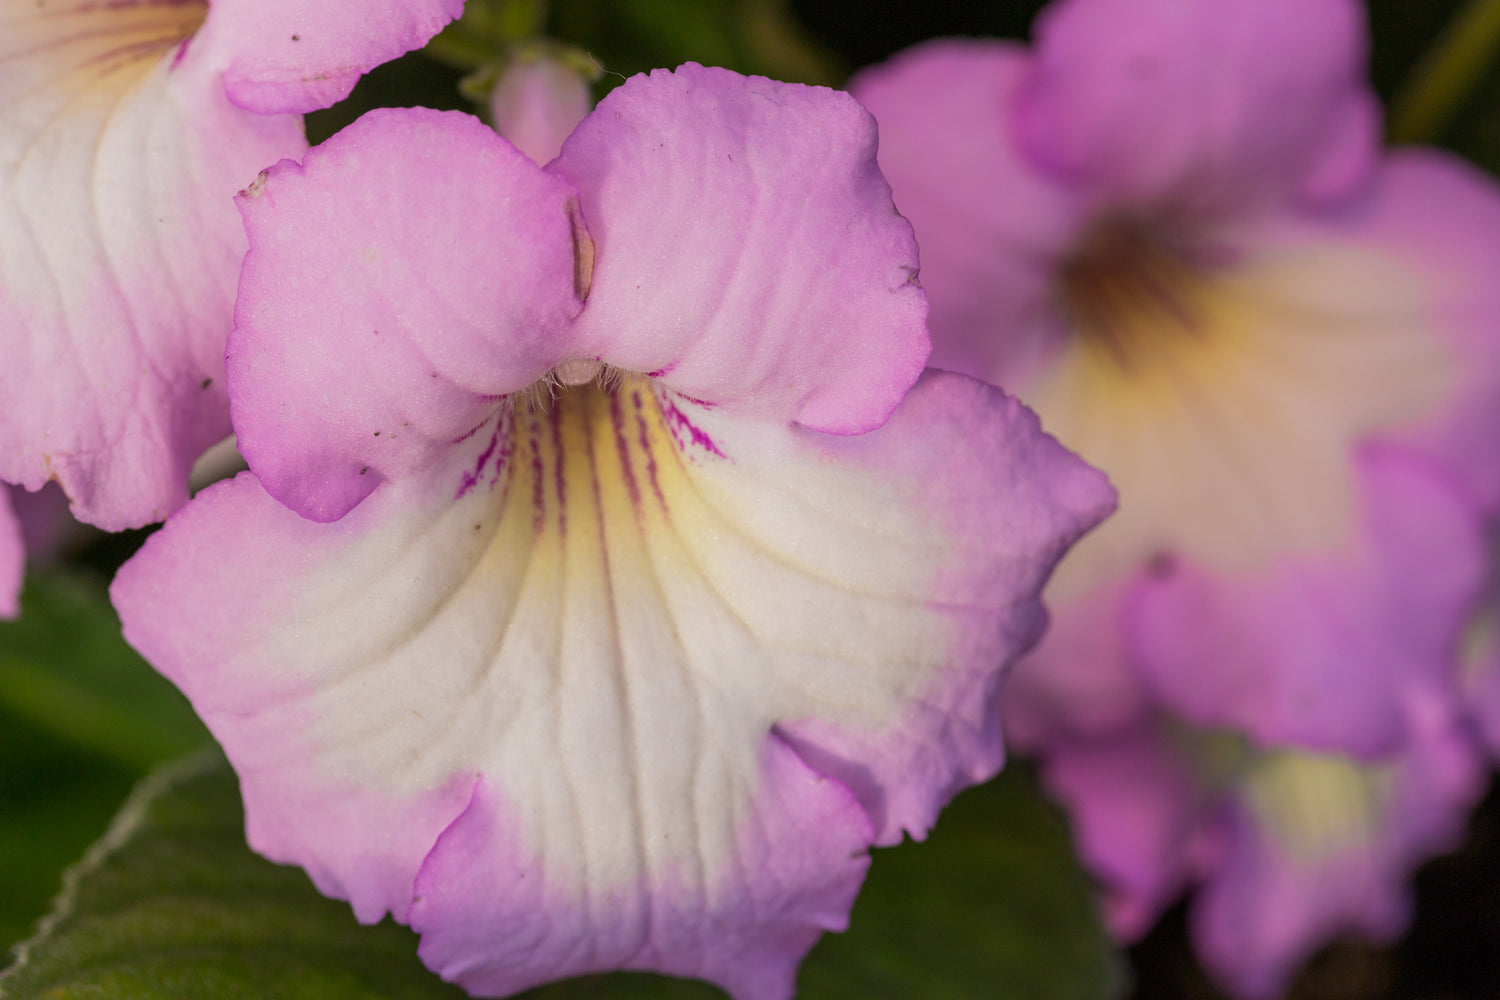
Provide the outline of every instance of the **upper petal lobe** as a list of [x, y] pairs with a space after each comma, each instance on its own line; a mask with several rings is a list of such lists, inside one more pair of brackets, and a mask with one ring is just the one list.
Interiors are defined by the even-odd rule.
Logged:
[[579, 321], [589, 352], [623, 368], [649, 374], [687, 395], [838, 433], [856, 433], [881, 424], [920, 373], [930, 350], [924, 297], [914, 283], [918, 256], [910, 227], [891, 206], [890, 190], [875, 164], [875, 122], [848, 95], [691, 65], [632, 79], [610, 94], [570, 137], [551, 169], [576, 184], [597, 255], [588, 305]]
[[269, 493], [306, 516], [329, 521], [343, 515], [381, 480], [418, 468], [492, 416], [504, 395], [522, 390], [568, 356], [569, 321], [580, 307], [575, 281], [575, 246], [568, 205], [577, 198], [567, 181], [545, 172], [476, 119], [461, 113], [406, 109], [374, 111], [309, 153], [303, 164], [281, 163], [239, 201], [250, 243], [228, 348], [228, 369], [241, 450]]
[[1352, 0], [1267, 0], [1252, 3], [1187, 0], [1060, 0], [1046, 10], [1037, 23], [1035, 70], [1016, 112], [1021, 144], [1038, 163], [1074, 180], [1095, 202], [1163, 207], [1212, 216], [1234, 216], [1269, 206], [1338, 200], [1358, 191], [1376, 161], [1379, 133], [1378, 105], [1364, 80], [1365, 30], [1363, 8]]

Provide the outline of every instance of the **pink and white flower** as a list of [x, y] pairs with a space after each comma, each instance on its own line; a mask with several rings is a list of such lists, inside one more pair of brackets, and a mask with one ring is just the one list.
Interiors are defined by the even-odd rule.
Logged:
[[1500, 503], [1500, 284], [1500, 200], [1492, 184], [1458, 161], [1415, 149], [1380, 157], [1378, 107], [1364, 79], [1363, 9], [1352, 0], [1060, 0], [1038, 18], [1036, 47], [955, 41], [926, 44], [857, 79], [852, 90], [880, 119], [882, 164], [922, 244], [922, 281], [932, 301], [933, 363], [1018, 390], [1054, 434], [1107, 472], [1122, 492], [1122, 512], [1067, 560], [1052, 589], [1058, 627], [1018, 671], [1010, 708], [1016, 734], [1035, 746], [1060, 733], [1107, 732], [1132, 725], [1161, 706], [1201, 727], [1233, 726], [1261, 742], [1379, 756], [1405, 745], [1411, 698], [1452, 697], [1454, 645], [1486, 571], [1480, 524]]
[[78, 518], [111, 530], [159, 520], [186, 500], [188, 471], [199, 453], [229, 432], [222, 357], [245, 240], [230, 200], [268, 164], [306, 149], [299, 114], [345, 97], [363, 71], [424, 43], [461, 10], [462, 0], [379, 0], [373, 3], [308, 3], [289, 0], [5, 0], [0, 3], [0, 327], [6, 363], [0, 373], [0, 479], [34, 490], [51, 479], [63, 486]]
[[113, 590], [130, 641], [188, 694], [240, 773], [251, 845], [274, 859], [297, 863], [368, 922], [388, 912], [419, 930], [428, 965], [482, 996], [595, 969], [651, 969], [714, 980], [743, 1000], [789, 997], [800, 958], [824, 930], [843, 927], [873, 846], [924, 834], [952, 793], [995, 772], [1003, 756], [994, 699], [1003, 665], [1036, 640], [1046, 620], [1037, 595], [1057, 557], [1113, 505], [1107, 482], [1045, 435], [1020, 404], [969, 378], [922, 371], [929, 347], [913, 237], [875, 163], [875, 123], [848, 95], [691, 66], [628, 80], [587, 117], [545, 171], [471, 117], [419, 110], [373, 112], [304, 158], [276, 166], [241, 199], [250, 242], [227, 364], [237, 432], [252, 471], [198, 495], [122, 570]]
[[[1271, 996], [1312, 949], [1342, 929], [1389, 937], [1404, 923], [1406, 875], [1427, 854], [1451, 846], [1478, 791], [1473, 745], [1457, 726], [1460, 638], [1490, 569], [1484, 529], [1500, 504], [1500, 270], [1500, 195], [1476, 170], [1436, 153], [1408, 149], [1381, 157], [1377, 101], [1364, 79], [1364, 13], [1354, 0], [1059, 0], [1038, 17], [1035, 47], [971, 41], [930, 42], [858, 77], [851, 88], [880, 120], [880, 161], [922, 245], [922, 281], [932, 302], [933, 364], [1018, 390], [1053, 433], [1108, 473], [1121, 491], [1121, 512], [1065, 560], [1048, 592], [1056, 616], [1046, 640], [1018, 665], [1004, 703], [1008, 737], [1040, 754], [1049, 784], [1068, 806], [1084, 857], [1104, 883], [1111, 924], [1122, 938], [1137, 937], [1183, 888], [1200, 884], [1195, 931], [1205, 962], [1242, 996]], [[1300, 788], [1343, 818], [1313, 815], [1311, 833], [1275, 803]], [[1211, 746], [1239, 746], [1228, 772]]]

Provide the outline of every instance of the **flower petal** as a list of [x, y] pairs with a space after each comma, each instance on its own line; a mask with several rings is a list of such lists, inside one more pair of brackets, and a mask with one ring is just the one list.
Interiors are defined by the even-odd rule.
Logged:
[[1049, 746], [1042, 763], [1045, 786], [1066, 807], [1081, 859], [1103, 886], [1105, 916], [1112, 933], [1122, 941], [1138, 940], [1190, 882], [1205, 837], [1203, 823], [1211, 792], [1194, 765], [1201, 761], [1185, 753], [1186, 740], [1156, 719], [1108, 737], [1077, 741], [1062, 740]]
[[423, 935], [419, 954], [428, 966], [476, 996], [507, 996], [529, 984], [599, 969], [640, 969], [708, 979], [723, 984], [737, 1000], [783, 1000], [792, 996], [798, 963], [825, 930], [842, 931], [869, 863], [870, 823], [857, 802], [844, 786], [816, 774], [774, 735], [765, 742], [755, 773], [756, 791], [734, 833], [733, 862], [708, 886], [697, 858], [680, 857], [650, 878], [624, 878], [602, 890], [537, 876], [536, 850], [528, 848], [523, 825], [482, 788], [466, 812], [444, 833], [418, 875], [409, 922]]
[[248, 476], [206, 491], [123, 568], [113, 590], [129, 639], [188, 694], [243, 776], [251, 844], [274, 858], [307, 865], [325, 891], [350, 897], [363, 920], [389, 909], [424, 932], [423, 954], [446, 975], [483, 992], [509, 992], [543, 979], [607, 967], [651, 968], [710, 977], [747, 1000], [789, 996], [795, 964], [823, 928], [839, 926], [863, 868], [862, 847], [924, 833], [945, 798], [1001, 763], [993, 694], [1005, 663], [1035, 639], [1045, 618], [1035, 598], [1056, 558], [1113, 503], [1107, 483], [1044, 435], [1020, 404], [960, 376], [934, 375], [921, 382], [882, 430], [847, 438], [736, 418], [639, 381], [566, 390], [547, 411], [512, 410], [417, 474], [389, 480], [339, 522], [318, 525], [277, 506]]
[[342, 516], [381, 480], [417, 469], [494, 414], [502, 395], [524, 389], [567, 355], [567, 321], [581, 308], [575, 287], [574, 235], [569, 219], [572, 186], [541, 169], [476, 119], [453, 111], [375, 110], [309, 153], [303, 165], [283, 161], [239, 200], [251, 248], [245, 262], [227, 361], [240, 449], [268, 492], [305, 516], [327, 521]]
[[186, 500], [187, 471], [202, 449], [228, 432], [222, 356], [244, 238], [229, 199], [267, 163], [305, 148], [296, 118], [252, 116], [227, 104], [214, 71], [179, 48], [202, 17], [202, 8], [191, 4], [100, 4], [69, 0], [45, 5], [10, 4], [0, 20], [0, 320], [6, 363], [0, 371], [0, 396], [7, 400], [0, 421], [0, 478], [36, 489], [53, 478], [67, 490], [79, 518], [112, 530], [158, 520]]
[[1365, 33], [1363, 6], [1350, 0], [1059, 0], [1044, 11], [1037, 23], [1035, 73], [1016, 111], [1023, 146], [1042, 164], [1074, 180], [1101, 202], [1147, 208], [1170, 206], [1185, 213], [1222, 215], [1288, 201], [1337, 199], [1359, 189], [1374, 164], [1380, 131], [1378, 104], [1364, 81]]
[[932, 365], [1007, 387], [1024, 381], [1053, 345], [1061, 325], [1055, 309], [1056, 273], [1080, 233], [1085, 205], [1072, 191], [1025, 159], [1013, 142], [1011, 122], [1017, 91], [1030, 64], [1025, 51], [1008, 43], [941, 39], [918, 46], [852, 78], [849, 91], [877, 117], [880, 133], [879, 163], [894, 192], [898, 209], [912, 222], [921, 248], [921, 281], [931, 303]]
[[607, 96], [570, 137], [551, 169], [576, 183], [597, 254], [588, 304], [579, 321], [590, 355], [657, 378], [685, 395], [836, 433], [856, 433], [880, 425], [919, 375], [929, 351], [924, 297], [914, 282], [918, 258], [910, 227], [892, 208], [890, 190], [875, 164], [875, 121], [846, 94], [689, 65], [631, 79]]
[[1377, 174], [1367, 207], [1360, 212], [1318, 216], [1287, 223], [1299, 231], [1290, 239], [1334, 241], [1378, 255], [1395, 264], [1421, 292], [1414, 309], [1407, 309], [1401, 321], [1411, 327], [1413, 334], [1441, 347], [1454, 359], [1452, 382], [1439, 409], [1396, 437], [1438, 459], [1490, 512], [1500, 510], [1500, 462], [1494, 461], [1494, 428], [1500, 425], [1500, 284], [1495, 281], [1496, 261], [1500, 261], [1500, 191], [1492, 179], [1452, 156], [1428, 150], [1403, 150], [1390, 156]]
[[1163, 565], [1138, 593], [1126, 634], [1140, 669], [1162, 699], [1200, 726], [1236, 725], [1266, 744], [1288, 744], [1371, 755], [1388, 751], [1409, 739], [1406, 721], [1413, 698], [1452, 694], [1454, 643], [1485, 579], [1485, 550], [1477, 514], [1453, 486], [1420, 462], [1395, 450], [1369, 447], [1359, 451], [1356, 463], [1363, 500], [1355, 538], [1339, 551], [1284, 558], [1258, 572], [1225, 576], [1183, 560]]
[[0, 618], [14, 618], [19, 612], [19, 600], [25, 560], [25, 550], [20, 521], [13, 508], [11, 500], [11, 488], [0, 485]]
[[1051, 626], [1036, 648], [1020, 659], [1008, 678], [1002, 698], [1002, 718], [1010, 746], [1032, 752], [1044, 752], [1055, 740], [1102, 738], [1135, 728], [1153, 714], [1153, 695], [1133, 667], [1122, 629], [1124, 611], [1135, 581], [1128, 578], [1103, 584], [1092, 591], [1051, 604]]
[[[1253, 572], [1280, 558], [1338, 550], [1356, 531], [1359, 487], [1349, 457], [1363, 440], [1383, 440], [1446, 415], [1465, 359], [1431, 329], [1432, 287], [1405, 260], [1332, 230], [1279, 223], [1243, 228], [1234, 259], [1201, 273], [1179, 275], [1164, 297], [1140, 288], [1112, 318], [1109, 337], [1080, 330], [1022, 392], [1052, 433], [1107, 472], [1130, 502], [1123, 514], [1088, 539], [1062, 569], [1052, 595], [1060, 602], [1108, 582], [1131, 578], [1162, 555], [1179, 557], [1222, 573]], [[1189, 321], [1175, 319], [1160, 302], [1172, 301]]]
[[224, 84], [232, 103], [257, 113], [305, 112], [328, 107], [347, 96], [361, 76], [374, 67], [422, 46], [462, 12], [464, 0], [324, 0], [315, 4], [301, 0], [212, 0], [212, 13], [193, 45], [211, 62], [224, 70]]

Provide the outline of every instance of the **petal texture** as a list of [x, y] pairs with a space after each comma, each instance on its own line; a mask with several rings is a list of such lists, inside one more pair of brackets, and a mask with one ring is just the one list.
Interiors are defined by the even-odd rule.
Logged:
[[1256, 3], [1206, 3], [1195, 0], [1059, 0], [1037, 22], [1035, 71], [1016, 113], [1023, 147], [1042, 165], [1072, 179], [1098, 203], [1169, 206], [1188, 213], [1223, 216], [1278, 203], [1333, 200], [1357, 191], [1375, 162], [1379, 132], [1378, 105], [1364, 80], [1365, 30], [1363, 7], [1352, 0], [1268, 0]]
[[598, 250], [589, 302], [579, 321], [591, 356], [659, 378], [685, 395], [837, 433], [861, 432], [883, 422], [922, 370], [931, 346], [924, 325], [926, 302], [914, 281], [918, 259], [910, 227], [891, 207], [890, 190], [875, 164], [875, 121], [846, 94], [689, 65], [634, 78], [612, 92], [572, 135], [550, 169], [572, 180], [581, 193], [584, 218]]
[[47, 5], [9, 4], [0, 15], [0, 325], [7, 362], [0, 371], [0, 395], [8, 401], [0, 420], [0, 478], [34, 489], [53, 478], [68, 492], [77, 517], [112, 530], [158, 520], [186, 500], [187, 469], [203, 448], [228, 433], [222, 354], [245, 237], [229, 201], [267, 163], [305, 147], [296, 118], [252, 116], [227, 104], [213, 70], [179, 47], [204, 14], [197, 4], [97, 4], [71, 0]]
[[572, 185], [540, 168], [472, 116], [416, 109], [373, 111], [308, 154], [304, 164], [280, 163], [239, 200], [250, 242], [227, 353], [239, 447], [269, 493], [305, 516], [328, 521], [342, 516], [380, 481], [418, 468], [494, 414], [500, 396], [524, 389], [569, 355], [566, 324], [581, 308], [575, 284], [575, 237], [569, 220]]
[[241, 108], [264, 114], [310, 111], [330, 106], [348, 95], [360, 77], [374, 67], [422, 46], [462, 12], [463, 0], [329, 0], [315, 4], [296, 0], [212, 0], [212, 12], [194, 46], [202, 50], [205, 58], [224, 70], [224, 85], [231, 101]]
[[1061, 551], [1113, 504], [1107, 483], [1038, 430], [1034, 416], [997, 392], [957, 376], [933, 375], [919, 384], [883, 429], [847, 438], [739, 418], [642, 381], [565, 390], [545, 412], [511, 408], [417, 475], [388, 480], [339, 522], [318, 525], [279, 506], [248, 476], [210, 489], [149, 542], [114, 585], [128, 638], [187, 692], [242, 774], [252, 845], [274, 858], [306, 865], [325, 891], [351, 898], [363, 920], [389, 910], [423, 932], [423, 956], [443, 974], [484, 995], [503, 995], [544, 979], [604, 968], [648, 968], [711, 978], [746, 1000], [789, 997], [797, 962], [823, 929], [840, 926], [864, 868], [863, 847], [924, 833], [947, 796], [1000, 766], [994, 695], [1002, 665], [1035, 640], [1045, 619], [1036, 596]]

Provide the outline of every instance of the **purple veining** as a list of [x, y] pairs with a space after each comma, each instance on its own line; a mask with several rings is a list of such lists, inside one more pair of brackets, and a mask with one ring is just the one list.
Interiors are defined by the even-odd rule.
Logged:
[[533, 419], [532, 431], [528, 436], [528, 443], [531, 453], [531, 462], [533, 501], [533, 522], [534, 532], [539, 535], [543, 532], [545, 509], [544, 465], [541, 455], [539, 438], [536, 433], [536, 424]]
[[685, 447], [690, 444], [719, 458], [727, 458], [709, 435], [697, 427], [669, 398], [659, 395], [658, 400], [664, 420], [680, 446]]
[[186, 57], [190, 46], [194, 36], [190, 36], [180, 42], [174, 55], [169, 68], [170, 71], [175, 71]]
[[658, 501], [665, 510], [666, 502], [659, 483], [658, 471], [649, 437], [649, 428], [644, 409], [645, 406], [640, 389], [634, 389], [631, 394], [635, 410], [639, 442], [645, 457], [647, 471], [653, 491]]
[[492, 463], [493, 471], [488, 486], [492, 491], [500, 481], [501, 477], [511, 466], [510, 459], [513, 442], [511, 421], [507, 418], [502, 420], [501, 426], [497, 432], [500, 437], [500, 448]]
[[493, 433], [490, 441], [475, 463], [474, 469], [470, 472], [465, 472], [454, 497], [455, 501], [463, 498], [478, 484], [491, 458], [500, 447], [500, 439], [503, 426], [497, 426]]
[[567, 506], [566, 477], [561, 426], [561, 406], [553, 406], [548, 414], [551, 434], [552, 453], [554, 460], [554, 479], [558, 512], [558, 528], [560, 533], [566, 535], [566, 512]]
[[625, 431], [625, 419], [618, 394], [612, 392], [609, 396], [610, 418], [614, 434], [616, 448], [619, 455], [627, 489], [632, 505], [639, 511], [640, 505], [640, 494], [632, 463]]
[[449, 445], [456, 445], [464, 441], [473, 436], [490, 423], [491, 417], [487, 417], [469, 430], [449, 441]]

